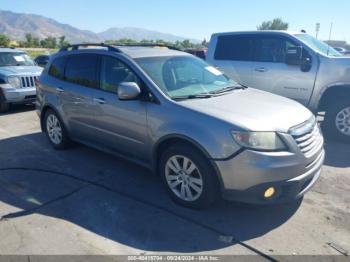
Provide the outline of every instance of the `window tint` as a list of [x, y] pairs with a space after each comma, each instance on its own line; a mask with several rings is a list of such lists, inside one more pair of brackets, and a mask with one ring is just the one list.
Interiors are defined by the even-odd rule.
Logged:
[[285, 61], [286, 54], [289, 47], [296, 47], [296, 45], [287, 39], [288, 38], [269, 36], [262, 36], [257, 38], [257, 51], [256, 55], [257, 61], [264, 62], [284, 63]]
[[93, 54], [80, 54], [78, 55], [73, 55], [68, 57], [67, 64], [65, 72], [65, 77], [67, 81], [84, 86], [98, 88], [99, 84], [98, 83], [98, 56]]
[[230, 60], [247, 61], [251, 61], [253, 57], [253, 48], [254, 50], [253, 38], [250, 36], [223, 35], [218, 37], [217, 46], [215, 52], [215, 59], [220, 60]]
[[48, 73], [52, 76], [59, 79], [63, 79], [64, 77], [64, 70], [66, 59], [66, 57], [59, 57], [53, 61], [51, 65]]
[[133, 82], [140, 83], [137, 77], [125, 64], [118, 60], [112, 57], [105, 56], [102, 58], [101, 71], [101, 75], [100, 88], [106, 91], [113, 92], [117, 92], [118, 87], [120, 83], [125, 82]]

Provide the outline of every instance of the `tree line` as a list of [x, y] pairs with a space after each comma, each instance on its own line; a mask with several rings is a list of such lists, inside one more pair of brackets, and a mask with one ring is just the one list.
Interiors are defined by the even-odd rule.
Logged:
[[[46, 38], [42, 39], [35, 37], [30, 33], [25, 34], [25, 40], [16, 41], [15, 47], [34, 48], [47, 48], [54, 49], [62, 47], [71, 44], [67, 41], [65, 36], [57, 37], [52, 37], [50, 36]], [[200, 43], [193, 43], [189, 40], [187, 40], [172, 42], [161, 40], [144, 40], [138, 41], [131, 39], [127, 38], [123, 38], [118, 40], [108, 40], [104, 43], [114, 45], [127, 44], [150, 44], [169, 45], [181, 49], [198, 48], [202, 48], [207, 47], [208, 43], [205, 39]], [[6, 47], [10, 47], [13, 43], [9, 37], [3, 34], [0, 34], [0, 46]]]

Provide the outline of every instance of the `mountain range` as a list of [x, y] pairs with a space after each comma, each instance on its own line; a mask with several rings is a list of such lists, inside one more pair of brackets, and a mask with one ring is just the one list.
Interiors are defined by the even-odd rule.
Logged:
[[[25, 34], [30, 33], [35, 37], [42, 39], [50, 36], [55, 37], [65, 36], [68, 41], [72, 43], [85, 42], [101, 42], [107, 40], [115, 40], [123, 38], [133, 39], [138, 41], [143, 40], [159, 40], [159, 39], [172, 42], [178, 41], [182, 41], [188, 38], [141, 28], [131, 27], [113, 27], [101, 32], [97, 33], [87, 30], [82, 30], [67, 24], [61, 23], [53, 19], [38, 15], [32, 14], [15, 13], [10, 11], [4, 11], [0, 10], [0, 34], [6, 34], [10, 39], [17, 40], [21, 40], [25, 39]], [[198, 43], [200, 40], [193, 39], [189, 39], [191, 42]]]

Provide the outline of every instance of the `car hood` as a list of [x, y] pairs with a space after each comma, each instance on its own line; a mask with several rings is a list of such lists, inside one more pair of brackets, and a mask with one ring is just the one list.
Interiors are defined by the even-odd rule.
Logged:
[[3, 66], [1, 67], [0, 68], [0, 74], [4, 76], [17, 75], [40, 75], [43, 69], [41, 67], [37, 66]]
[[196, 111], [222, 120], [232, 124], [238, 128], [254, 131], [268, 131], [287, 132], [290, 128], [306, 121], [312, 117], [312, 113], [302, 105], [290, 99], [252, 88], [241, 90], [235, 90], [230, 93], [210, 98], [192, 99], [184, 100], [180, 102], [181, 105]]

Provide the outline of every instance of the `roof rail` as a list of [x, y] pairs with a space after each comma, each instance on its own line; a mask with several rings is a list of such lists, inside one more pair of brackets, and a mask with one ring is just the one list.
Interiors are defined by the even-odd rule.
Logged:
[[122, 44], [117, 44], [114, 46], [119, 46], [123, 47], [124, 46], [129, 47], [127, 46], [134, 47], [165, 47], [172, 50], [182, 51], [182, 50], [174, 46], [170, 45], [163, 44], [151, 43], [120, 43]]
[[72, 50], [78, 50], [80, 46], [81, 47], [85, 47], [92, 46], [100, 47], [104, 47], [108, 49], [108, 51], [121, 52], [121, 50], [114, 46], [103, 43], [84, 43], [80, 44], [77, 44], [67, 45], [63, 47], [59, 50], [59, 52]]

